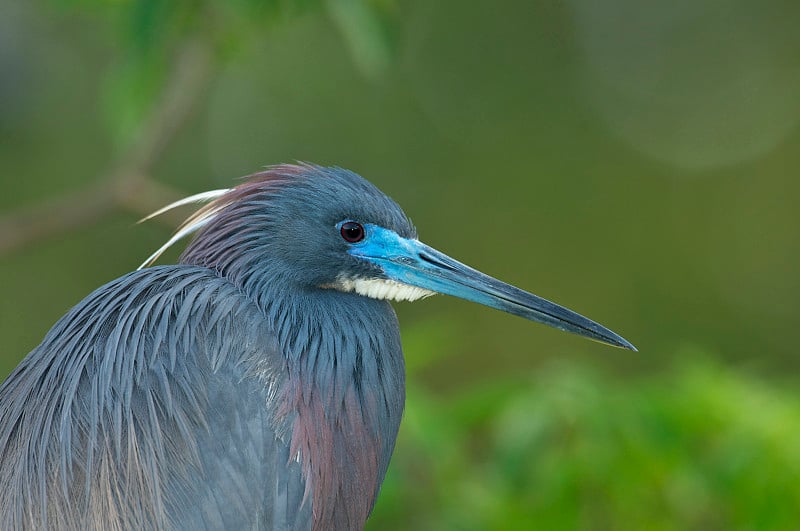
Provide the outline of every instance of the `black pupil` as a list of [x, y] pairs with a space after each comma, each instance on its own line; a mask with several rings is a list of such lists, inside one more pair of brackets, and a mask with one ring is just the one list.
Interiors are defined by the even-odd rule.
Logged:
[[344, 239], [348, 242], [353, 243], [361, 241], [364, 237], [364, 230], [362, 225], [358, 223], [354, 222], [347, 222], [342, 225], [341, 230], [341, 234]]

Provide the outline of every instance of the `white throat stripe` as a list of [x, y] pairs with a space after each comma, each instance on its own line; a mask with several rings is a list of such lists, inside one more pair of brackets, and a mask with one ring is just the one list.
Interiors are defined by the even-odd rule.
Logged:
[[330, 287], [347, 292], [354, 292], [360, 295], [376, 299], [400, 301], [413, 301], [430, 296], [435, 294], [435, 292], [395, 281], [386, 279], [340, 279]]

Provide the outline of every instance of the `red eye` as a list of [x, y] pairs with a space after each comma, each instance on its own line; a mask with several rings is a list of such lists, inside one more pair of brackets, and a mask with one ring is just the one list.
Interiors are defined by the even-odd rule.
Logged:
[[363, 226], [356, 222], [346, 222], [341, 227], [340, 232], [343, 239], [349, 243], [357, 243], [364, 239], [365, 233]]

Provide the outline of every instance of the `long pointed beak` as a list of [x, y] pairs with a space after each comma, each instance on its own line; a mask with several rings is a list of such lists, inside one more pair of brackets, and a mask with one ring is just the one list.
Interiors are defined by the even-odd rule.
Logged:
[[403, 238], [388, 229], [372, 225], [368, 229], [369, 238], [361, 245], [353, 246], [349, 252], [380, 267], [389, 279], [428, 290], [457, 297], [484, 305], [606, 344], [637, 351], [632, 344], [617, 334], [601, 325], [573, 311], [484, 274], [416, 240]]

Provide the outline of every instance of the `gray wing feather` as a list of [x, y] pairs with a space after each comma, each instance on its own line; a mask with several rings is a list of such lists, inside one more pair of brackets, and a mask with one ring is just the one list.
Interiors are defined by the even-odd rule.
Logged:
[[134, 272], [99, 288], [64, 316], [0, 387], [0, 530], [39, 529], [310, 529], [311, 503], [303, 503], [304, 484], [298, 464], [290, 459], [286, 433], [289, 419], [275, 419], [269, 407], [284, 379], [285, 362], [260, 311], [231, 284], [205, 268], [167, 265]]

